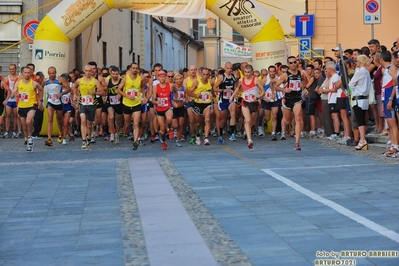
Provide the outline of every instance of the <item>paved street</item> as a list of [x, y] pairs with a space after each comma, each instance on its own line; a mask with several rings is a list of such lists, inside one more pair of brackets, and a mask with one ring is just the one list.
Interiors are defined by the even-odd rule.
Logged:
[[169, 140], [169, 150], [162, 151], [159, 143], [146, 142], [146, 146], [132, 152], [130, 141], [124, 139], [119, 146], [100, 140], [87, 151], [80, 150], [81, 140], [62, 146], [57, 143], [51, 148], [43, 146], [44, 140], [36, 140], [33, 153], [27, 153], [22, 139], [0, 139], [1, 162], [0, 166], [0, 265], [231, 265], [335, 265], [327, 262], [343, 265], [399, 265], [399, 159], [383, 159], [380, 154], [385, 148], [374, 145], [360, 155], [348, 147], [336, 147], [325, 140], [302, 140], [302, 152], [293, 150], [294, 140], [271, 142], [268, 135], [263, 139], [255, 139], [254, 150], [247, 149], [245, 141], [227, 142], [220, 146], [215, 138], [211, 138], [211, 146], [195, 146], [184, 142], [182, 148], [178, 148]]

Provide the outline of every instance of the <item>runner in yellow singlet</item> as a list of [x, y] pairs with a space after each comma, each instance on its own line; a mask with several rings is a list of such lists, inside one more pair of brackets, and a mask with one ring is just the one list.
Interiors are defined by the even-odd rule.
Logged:
[[133, 133], [133, 150], [137, 150], [139, 145], [138, 141], [139, 133], [139, 127], [141, 116], [141, 105], [147, 103], [148, 99], [145, 94], [144, 89], [145, 84], [142, 80], [139, 71], [138, 64], [132, 63], [130, 68], [126, 75], [122, 80], [118, 88], [118, 93], [123, 97], [122, 102], [124, 118], [124, 126], [126, 131], [131, 125], [132, 119], [134, 128]]
[[[32, 152], [33, 142], [32, 134], [33, 130], [33, 119], [35, 115], [37, 106], [41, 110], [43, 110], [43, 89], [41, 85], [37, 82], [31, 79], [32, 72], [31, 68], [25, 67], [22, 73], [22, 78], [16, 82], [12, 96], [18, 96], [18, 113], [20, 117], [23, 129], [24, 136], [28, 138], [27, 145], [27, 151]], [[38, 99], [42, 99], [39, 102]]]
[[202, 121], [202, 117], [204, 117], [205, 126], [204, 129], [204, 145], [211, 145], [208, 138], [210, 130], [211, 124], [211, 119], [212, 93], [212, 89], [213, 85], [209, 79], [210, 75], [210, 70], [204, 67], [201, 72], [201, 78], [198, 80], [194, 80], [192, 86], [188, 92], [188, 95], [194, 98], [194, 105], [192, 109], [195, 118], [197, 130], [195, 133], [196, 137], [195, 143], [199, 145], [201, 144], [200, 133], [198, 130], [199, 126]]
[[[188, 122], [190, 130], [191, 136], [190, 144], [194, 144], [195, 142], [195, 133], [193, 133], [197, 131], [194, 115], [192, 108], [194, 104], [193, 97], [188, 96], [188, 93], [186, 93], [186, 102], [185, 106], [187, 111]], [[199, 80], [200, 78], [197, 74], [197, 70], [196, 66], [192, 65], [189, 68], [188, 73], [189, 71], [189, 76], [183, 80], [183, 87], [185, 88], [186, 92], [190, 91], [194, 80]]]
[[[81, 149], [88, 149], [90, 146], [90, 138], [93, 127], [93, 123], [95, 119], [96, 107], [96, 95], [101, 96], [105, 95], [103, 87], [99, 81], [93, 77], [93, 73], [90, 65], [86, 65], [84, 68], [84, 75], [81, 79], [76, 80], [73, 86], [73, 90], [74, 100], [79, 102], [79, 110], [81, 122], [81, 134], [83, 143]], [[78, 99], [78, 94], [80, 96]]]

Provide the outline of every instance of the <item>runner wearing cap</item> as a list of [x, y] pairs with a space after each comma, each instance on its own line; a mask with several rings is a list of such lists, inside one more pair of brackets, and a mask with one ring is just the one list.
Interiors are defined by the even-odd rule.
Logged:
[[[155, 112], [160, 130], [162, 146], [162, 150], [166, 150], [168, 146], [166, 140], [166, 125], [167, 123], [169, 130], [172, 125], [173, 114], [172, 99], [172, 90], [170, 82], [166, 82], [166, 72], [161, 70], [158, 74], [158, 78], [159, 82], [151, 91], [153, 92], [152, 97], [152, 102], [155, 107]], [[151, 83], [149, 87], [152, 87]], [[172, 137], [173, 139], [173, 131], [172, 133]], [[166, 124], [165, 122], [166, 118]]]

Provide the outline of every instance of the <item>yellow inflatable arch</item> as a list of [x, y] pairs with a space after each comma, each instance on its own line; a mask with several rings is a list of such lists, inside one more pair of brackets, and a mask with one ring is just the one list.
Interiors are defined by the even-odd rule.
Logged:
[[[99, 18], [112, 9], [128, 9], [139, 12], [164, 16], [170, 13], [177, 17], [193, 17], [199, 13], [196, 7], [201, 6], [204, 11], [204, 2], [207, 8], [250, 41], [252, 54], [252, 63], [255, 69], [264, 68], [278, 61], [284, 61], [286, 57], [286, 45], [282, 28], [276, 18], [256, 0], [205, 0], [163, 0], [161, 5], [159, 0], [138, 1], [126, 0], [63, 0], [43, 18], [36, 31], [34, 38], [32, 60], [37, 69], [45, 70], [50, 66], [56, 67], [58, 73], [68, 72], [69, 43]], [[46, 127], [43, 126], [42, 134], [46, 134]], [[43, 125], [47, 125], [46, 113]]]
[[[59, 73], [67, 72], [68, 64], [69, 43], [99, 18], [111, 9], [128, 9], [140, 12], [160, 13], [164, 15], [169, 11], [173, 14], [181, 14], [181, 17], [192, 17], [195, 10], [195, 2], [205, 2], [201, 0], [166, 0], [162, 1], [156, 0], [139, 1], [123, 0], [64, 0], [46, 15], [39, 25], [34, 38], [32, 62], [36, 65], [36, 69], [45, 70], [50, 66], [55, 66]], [[234, 29], [248, 39], [251, 45], [253, 64], [255, 69], [260, 69], [286, 58], [286, 46], [283, 31], [277, 19], [256, 0], [206, 0], [206, 8], [222, 19]], [[164, 3], [159, 6], [159, 2]]]

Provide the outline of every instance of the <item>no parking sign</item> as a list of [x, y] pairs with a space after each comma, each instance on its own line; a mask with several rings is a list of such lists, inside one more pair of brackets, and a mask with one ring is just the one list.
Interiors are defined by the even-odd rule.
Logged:
[[28, 42], [33, 43], [34, 37], [34, 35], [37, 29], [40, 22], [36, 20], [32, 20], [32, 21], [27, 22], [23, 28], [23, 34], [25, 38]]
[[381, 22], [381, 0], [364, 0], [364, 24], [380, 24]]

